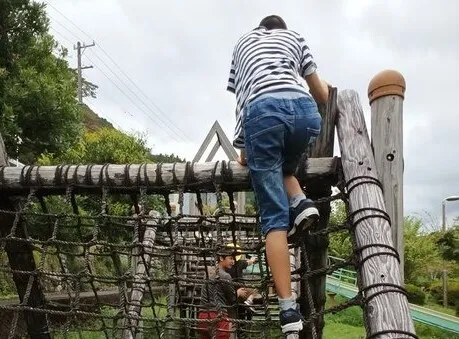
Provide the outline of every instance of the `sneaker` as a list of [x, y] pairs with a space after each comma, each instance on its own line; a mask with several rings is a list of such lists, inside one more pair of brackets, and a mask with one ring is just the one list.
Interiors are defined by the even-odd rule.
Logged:
[[253, 306], [253, 301], [251, 300], [248, 300], [244, 301], [244, 304], [248, 306], [249, 310], [253, 313], [257, 312], [256, 311], [254, 307]]
[[319, 219], [319, 213], [313, 201], [309, 199], [304, 199], [294, 208], [290, 208], [290, 229], [287, 235], [290, 243], [295, 242], [303, 235], [305, 231], [316, 223]]
[[282, 332], [285, 334], [291, 332], [300, 332], [303, 328], [303, 323], [304, 319], [302, 315], [300, 314], [298, 310], [291, 308], [287, 310], [282, 310], [279, 315]]

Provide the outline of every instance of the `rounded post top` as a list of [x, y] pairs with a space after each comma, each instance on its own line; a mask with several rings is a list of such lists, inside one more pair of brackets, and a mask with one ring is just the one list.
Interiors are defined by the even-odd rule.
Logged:
[[376, 74], [370, 82], [368, 88], [368, 95], [370, 104], [375, 100], [381, 97], [392, 95], [396, 95], [404, 98], [406, 86], [405, 80], [402, 74], [397, 71], [393, 70], [385, 70], [377, 74]]

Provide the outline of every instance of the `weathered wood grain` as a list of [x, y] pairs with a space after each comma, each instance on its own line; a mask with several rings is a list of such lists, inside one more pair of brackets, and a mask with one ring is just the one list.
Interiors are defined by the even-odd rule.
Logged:
[[[31, 244], [25, 242], [7, 241], [4, 245], [8, 257], [10, 268], [16, 271], [26, 271], [31, 272], [31, 275], [13, 274], [13, 278], [20, 301], [24, 305], [36, 308], [41, 308], [45, 306], [45, 299], [44, 294], [39, 282], [38, 276], [33, 275], [32, 272], [36, 272], [36, 265]], [[48, 327], [47, 314], [24, 311], [24, 319], [26, 323], [28, 335], [32, 339], [47, 339], [51, 338]], [[5, 238], [10, 234], [15, 218], [15, 214], [0, 213], [0, 237]], [[11, 199], [10, 197], [0, 190], [0, 209], [4, 210], [15, 211], [20, 210], [22, 207], [20, 203]], [[2, 137], [0, 134], [0, 166], [8, 166], [7, 154]], [[26, 238], [26, 231], [21, 223], [18, 224], [15, 236], [21, 238]], [[12, 326], [18, 326], [19, 312], [14, 315]], [[5, 332], [1, 336], [3, 335], [8, 336]], [[0, 253], [2, 248], [0, 246]]]
[[[319, 105], [319, 109], [322, 117], [322, 123], [321, 132], [308, 154], [309, 158], [333, 157], [334, 149], [334, 141], [337, 110], [337, 88], [330, 87], [328, 102], [323, 105]], [[302, 283], [301, 294], [301, 308], [305, 315], [312, 313], [307, 298], [307, 293], [305, 284], [309, 284], [314, 300], [314, 307], [316, 312], [324, 311], [326, 299], [326, 275], [318, 275]], [[309, 263], [311, 270], [315, 270], [323, 268], [327, 266], [327, 262], [328, 252], [326, 235], [308, 236], [306, 249]], [[308, 197], [314, 200], [320, 198], [331, 195], [331, 185], [326, 182], [320, 182], [316, 181], [313, 186], [308, 186], [307, 191]], [[330, 212], [331, 212], [330, 203], [325, 203], [317, 206], [321, 217], [317, 226], [314, 231], [321, 230], [328, 227]], [[319, 338], [323, 337], [324, 317], [320, 316], [314, 323], [316, 332]], [[311, 329], [306, 329], [300, 333], [300, 339], [305, 339], [314, 338]]]
[[311, 158], [332, 157], [334, 150], [334, 142], [336, 121], [337, 111], [337, 88], [333, 87], [329, 87], [329, 98], [326, 104], [323, 105], [319, 105], [319, 110], [321, 114], [322, 118], [322, 123], [321, 132], [311, 148], [308, 155]]
[[[136, 265], [133, 285], [131, 292], [130, 301], [128, 309], [128, 315], [131, 317], [126, 319], [127, 327], [124, 331], [123, 338], [128, 339], [142, 339], [142, 334], [137, 331], [139, 324], [139, 319], [141, 315], [141, 305], [147, 286], [147, 279], [153, 277], [153, 273], [149, 271], [153, 254], [153, 246], [155, 245], [155, 241], [157, 229], [157, 222], [153, 219], [148, 219], [142, 242], [142, 250], [138, 251], [138, 256], [135, 261]], [[155, 211], [151, 211], [149, 216], [156, 217], [160, 217], [159, 213]]]
[[[98, 191], [103, 186], [108, 186], [117, 191], [135, 191], [139, 186], [147, 187], [148, 192], [161, 192], [165, 190], [177, 191], [179, 186], [189, 190], [200, 189], [204, 192], [210, 192], [214, 191], [213, 179], [222, 184], [235, 190], [251, 190], [250, 180], [247, 167], [242, 166], [234, 160], [228, 162], [190, 163], [141, 164], [123, 165], [112, 164], [104, 165], [65, 165], [61, 167], [53, 166], [27, 166], [23, 168], [13, 167], [2, 167], [0, 171], [0, 192], [14, 193], [14, 191], [23, 191], [35, 187], [44, 190], [56, 190], [61, 191], [69, 185], [74, 186], [77, 191]], [[305, 182], [313, 184], [315, 180], [320, 179], [335, 182], [337, 178], [337, 166], [339, 159], [331, 158], [320, 158], [316, 159], [310, 159], [305, 167]]]
[[404, 216], [403, 209], [403, 108], [403, 98], [399, 96], [393, 95], [381, 97], [373, 101], [371, 105], [371, 131], [372, 145], [375, 159], [376, 167], [384, 189], [383, 191], [386, 208], [392, 222], [392, 239], [401, 259], [400, 270], [402, 281], [404, 281], [404, 253], [403, 220]]
[[[342, 159], [342, 163], [345, 180], [348, 181], [359, 176], [367, 176], [378, 179], [377, 173], [362, 109], [357, 92], [349, 89], [338, 93], [338, 111], [337, 130]], [[364, 313], [368, 328], [367, 336], [371, 336], [381, 331], [405, 331], [411, 333], [415, 333], [406, 296], [397, 292], [388, 292], [374, 296], [367, 302], [364, 308]], [[390, 286], [370, 287], [376, 284], [392, 284], [400, 287], [402, 283], [397, 259], [393, 255], [382, 254], [382, 252], [395, 252], [387, 248], [378, 246], [372, 246], [362, 251], [358, 257], [359, 261], [365, 260], [359, 270], [359, 288], [365, 290], [363, 298], [368, 298], [380, 291], [398, 289]], [[364, 220], [358, 224], [355, 230], [355, 244], [358, 249], [366, 245], [379, 244], [393, 246], [390, 226], [388, 221], [380, 217], [372, 217]], [[385, 210], [384, 198], [381, 189], [373, 184], [363, 184], [352, 190], [349, 197], [349, 206], [351, 212], [367, 207]], [[410, 335], [388, 332], [390, 333], [376, 335], [371, 338], [414, 338]], [[364, 216], [371, 215], [381, 215], [381, 213], [372, 211], [363, 211], [353, 217], [354, 222]], [[367, 179], [358, 179], [353, 184]], [[376, 255], [366, 260], [366, 258], [374, 254]]]

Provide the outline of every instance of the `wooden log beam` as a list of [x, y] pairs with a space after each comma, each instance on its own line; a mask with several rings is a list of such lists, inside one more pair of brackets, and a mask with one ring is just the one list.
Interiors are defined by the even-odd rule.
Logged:
[[[13, 273], [13, 279], [21, 305], [38, 309], [45, 307], [45, 298], [37, 276], [32, 272], [36, 272], [36, 265], [31, 244], [25, 242], [15, 241], [8, 241], [3, 244], [4, 248], [0, 247], [0, 251], [4, 249], [8, 257], [10, 268], [14, 271], [23, 271], [30, 272], [30, 275]], [[23, 312], [28, 334], [31, 339], [50, 339], [51, 337], [49, 332], [47, 318], [46, 314], [27, 311]], [[5, 238], [10, 235], [14, 222], [18, 223], [14, 236], [21, 238], [26, 238], [26, 231], [20, 219], [16, 220], [16, 214], [0, 213], [0, 238]], [[19, 202], [14, 200], [2, 190], [0, 190], [0, 210], [17, 211], [23, 208]], [[0, 134], [0, 166], [8, 166], [8, 161], [7, 156], [2, 136]], [[18, 328], [19, 313], [16, 313], [13, 318], [13, 322], [10, 326]]]
[[355, 250], [358, 256], [359, 268], [359, 287], [363, 294], [364, 300], [364, 316], [367, 327], [367, 336], [374, 339], [389, 338], [414, 338], [415, 331], [406, 296], [402, 292], [402, 283], [395, 249], [393, 249], [392, 235], [389, 221], [384, 218], [386, 208], [382, 191], [377, 184], [379, 180], [361, 105], [357, 92], [349, 89], [338, 93], [338, 114], [337, 127], [344, 177], [349, 186], [349, 206], [352, 218], [351, 222], [356, 223], [354, 232]]
[[[100, 191], [102, 186], [109, 186], [113, 191], [125, 192], [134, 191], [141, 187], [146, 187], [149, 193], [157, 193], [167, 191], [177, 191], [178, 187], [182, 187], [187, 191], [201, 190], [203, 192], [211, 192], [215, 190], [213, 180], [222, 184], [223, 188], [235, 190], [251, 190], [248, 169], [235, 161], [218, 161], [220, 162], [198, 163], [139, 164], [123, 165], [79, 165], [45, 166], [5, 167], [0, 168], [0, 191], [10, 194], [25, 194], [31, 187], [39, 188], [41, 192], [45, 191], [62, 193], [68, 185], [74, 186], [77, 192], [86, 191]], [[339, 158], [325, 158], [311, 159], [302, 167], [304, 183], [313, 185], [315, 180], [330, 181], [332, 184], [337, 181], [337, 170], [339, 163]]]

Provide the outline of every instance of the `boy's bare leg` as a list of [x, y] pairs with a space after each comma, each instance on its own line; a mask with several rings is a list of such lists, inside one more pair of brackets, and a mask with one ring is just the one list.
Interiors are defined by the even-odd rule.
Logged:
[[287, 194], [289, 198], [290, 199], [296, 196], [297, 195], [304, 195], [304, 193], [296, 177], [292, 175], [287, 175], [289, 176], [284, 176], [284, 183]]
[[280, 299], [288, 299], [292, 297], [291, 286], [291, 282], [290, 263], [286, 231], [272, 231], [266, 235], [266, 248], [268, 263], [272, 273], [276, 289], [277, 294]]

